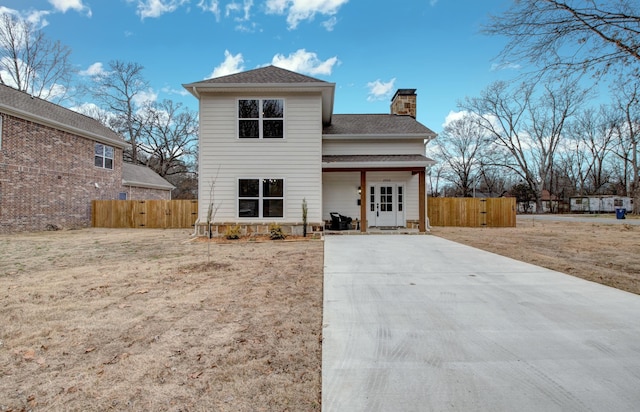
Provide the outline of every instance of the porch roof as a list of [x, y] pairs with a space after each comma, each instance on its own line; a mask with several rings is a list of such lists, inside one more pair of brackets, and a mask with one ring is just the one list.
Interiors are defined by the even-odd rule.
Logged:
[[322, 155], [322, 166], [324, 171], [361, 170], [423, 170], [427, 167], [435, 164], [435, 161], [422, 155], [414, 154], [408, 155]]

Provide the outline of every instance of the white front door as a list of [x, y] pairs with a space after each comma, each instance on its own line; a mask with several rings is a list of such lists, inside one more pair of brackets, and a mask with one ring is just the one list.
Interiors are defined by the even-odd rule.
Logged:
[[368, 226], [384, 227], [387, 226], [404, 226], [403, 211], [403, 186], [393, 183], [380, 183], [369, 186], [369, 222]]

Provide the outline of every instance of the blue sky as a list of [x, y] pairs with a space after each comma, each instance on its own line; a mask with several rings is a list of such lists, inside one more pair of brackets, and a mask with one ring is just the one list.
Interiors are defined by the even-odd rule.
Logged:
[[181, 85], [218, 75], [274, 64], [324, 80], [336, 83], [335, 113], [387, 113], [390, 99], [397, 88], [416, 88], [418, 92], [418, 120], [439, 133], [447, 116], [465, 96], [475, 96], [494, 80], [511, 78], [518, 73], [508, 64], [497, 70], [495, 58], [504, 45], [503, 40], [478, 33], [489, 13], [497, 14], [509, 5], [509, 0], [408, 0], [402, 1], [364, 0], [0, 0], [0, 12], [9, 12], [32, 20], [41, 26], [49, 39], [60, 41], [72, 49], [71, 60], [81, 74], [87, 75], [105, 69], [108, 61], [117, 60], [139, 63], [144, 66], [144, 76], [150, 83], [149, 98], [178, 100], [197, 111], [197, 100], [185, 92]]

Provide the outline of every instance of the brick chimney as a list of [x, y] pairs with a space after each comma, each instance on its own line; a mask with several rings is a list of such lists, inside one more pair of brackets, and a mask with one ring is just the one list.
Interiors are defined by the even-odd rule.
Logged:
[[416, 89], [398, 89], [394, 95], [391, 101], [391, 114], [400, 115], [409, 115], [415, 119], [417, 112], [417, 100]]

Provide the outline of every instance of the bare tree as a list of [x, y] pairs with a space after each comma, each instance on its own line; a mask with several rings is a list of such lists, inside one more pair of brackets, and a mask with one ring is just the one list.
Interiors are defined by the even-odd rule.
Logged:
[[564, 82], [554, 87], [547, 83], [541, 85], [542, 92], [538, 96], [534, 95], [535, 85], [525, 84], [511, 88], [509, 84], [504, 82], [496, 82], [483, 91], [480, 98], [467, 98], [462, 107], [476, 115], [480, 125], [492, 138], [494, 143], [505, 149], [509, 155], [509, 159], [500, 165], [513, 171], [529, 186], [532, 192], [536, 193], [538, 210], [541, 210], [541, 195], [543, 190], [548, 189], [559, 143], [562, 139], [566, 121], [573, 115], [584, 99], [586, 93], [577, 87], [576, 83]]
[[94, 84], [91, 89], [91, 93], [103, 109], [113, 114], [109, 121], [109, 126], [116, 131], [124, 136], [131, 146], [130, 151], [125, 151], [125, 159], [133, 163], [141, 163], [139, 148], [141, 141], [141, 136], [145, 127], [145, 118], [139, 113], [144, 102], [142, 98], [144, 94], [148, 89], [148, 82], [143, 76], [142, 72], [144, 68], [140, 64], [115, 60], [109, 63], [107, 73], [93, 77]]
[[587, 108], [578, 112], [567, 129], [567, 137], [563, 148], [560, 152], [561, 161], [567, 177], [571, 180], [578, 194], [602, 193], [610, 183], [611, 172], [608, 168], [607, 161], [611, 156], [611, 150], [615, 142], [616, 130], [615, 126], [616, 122], [613, 111], [609, 107], [602, 105], [599, 109]]
[[160, 175], [164, 177], [184, 173], [183, 166], [194, 156], [197, 150], [198, 130], [198, 117], [196, 113], [170, 100], [165, 100], [160, 103], [155, 102], [147, 104], [141, 114], [144, 119], [140, 145], [139, 150], [145, 154], [147, 165], [151, 167]]
[[439, 158], [443, 161], [445, 166], [444, 177], [456, 187], [459, 194], [464, 197], [471, 197], [481, 175], [481, 157], [483, 148], [487, 147], [491, 140], [487, 135], [485, 129], [480, 126], [473, 115], [466, 113], [460, 118], [452, 121], [446, 125], [437, 140], [438, 144]]
[[59, 103], [68, 96], [73, 75], [73, 68], [69, 61], [70, 49], [59, 42], [47, 39], [42, 31], [38, 29], [31, 23], [6, 12], [0, 15], [0, 83], [13, 87], [37, 97]]
[[624, 165], [622, 169], [624, 174], [624, 181], [627, 194], [635, 199], [634, 204], [634, 213], [640, 213], [640, 169], [640, 160], [638, 147], [640, 143], [640, 85], [636, 82], [626, 82], [620, 81], [616, 87], [615, 92], [615, 109], [620, 115], [619, 119], [616, 124], [616, 130], [618, 137], [618, 148], [615, 152], [622, 161]]
[[484, 32], [492, 35], [505, 36], [510, 40], [499, 57], [506, 61], [524, 61], [540, 66], [543, 72], [553, 71], [563, 74], [590, 72], [597, 76], [607, 73], [612, 69], [631, 68], [635, 76], [640, 76], [640, 3], [636, 0], [619, 0], [613, 1], [591, 0], [520, 0], [513, 2], [510, 8], [500, 15], [492, 16], [489, 24], [484, 28]]

